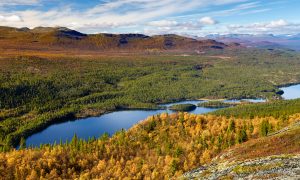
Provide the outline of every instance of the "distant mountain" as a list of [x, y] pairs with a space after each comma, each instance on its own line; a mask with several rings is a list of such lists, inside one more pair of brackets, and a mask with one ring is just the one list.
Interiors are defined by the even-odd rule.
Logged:
[[72, 50], [104, 52], [111, 51], [125, 52], [138, 51], [164, 51], [187, 52], [200, 52], [211, 49], [237, 48], [238, 44], [230, 45], [214, 40], [205, 39], [199, 40], [192, 38], [180, 36], [172, 34], [166, 35], [149, 36], [141, 34], [108, 34], [104, 33], [98, 34], [86, 34], [63, 27], [38, 27], [33, 29], [23, 28], [0, 27], [0, 49], [35, 50], [42, 50], [46, 51], [53, 50], [55, 51], [60, 50], [68, 51]]
[[300, 42], [300, 33], [298, 34], [292, 36], [291, 35], [289, 39], [292, 40], [299, 40]]
[[241, 44], [245, 46], [255, 47], [274, 48], [288, 48], [296, 50], [300, 50], [300, 34], [292, 35], [283, 35], [263, 34], [256, 35], [250, 34], [229, 34], [223, 35], [213, 34], [205, 37], [205, 38], [209, 38], [225, 43], [236, 42]]

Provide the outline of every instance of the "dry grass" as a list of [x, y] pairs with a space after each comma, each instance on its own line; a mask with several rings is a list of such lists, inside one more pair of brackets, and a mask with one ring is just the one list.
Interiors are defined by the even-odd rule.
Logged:
[[283, 133], [278, 135], [251, 140], [245, 143], [236, 146], [232, 149], [230, 154], [226, 159], [244, 160], [274, 155], [287, 154], [295, 154], [300, 153], [300, 127], [298, 127], [288, 132]]

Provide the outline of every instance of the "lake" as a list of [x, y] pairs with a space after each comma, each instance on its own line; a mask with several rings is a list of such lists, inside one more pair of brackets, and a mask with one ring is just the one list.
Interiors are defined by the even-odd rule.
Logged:
[[300, 84], [296, 85], [294, 85], [287, 87], [279, 88], [284, 91], [284, 95], [283, 93], [282, 97], [287, 100], [300, 98]]
[[[113, 134], [117, 131], [122, 129], [128, 129], [140, 121], [145, 119], [150, 116], [163, 113], [165, 112], [169, 113], [173, 113], [175, 112], [167, 109], [165, 110], [125, 110], [113, 112], [102, 115], [98, 117], [92, 117], [70, 121], [52, 125], [42, 131], [35, 134], [31, 136], [26, 139], [26, 146], [38, 146], [41, 144], [52, 144], [55, 142], [59, 143], [60, 140], [64, 141], [72, 139], [75, 133], [79, 138], [87, 139], [90, 137], [98, 137], [105, 133]], [[217, 108], [212, 108], [198, 107], [194, 110], [188, 113], [201, 114], [211, 112], [217, 110]], [[201, 102], [205, 102], [206, 101], [195, 100], [193, 101], [184, 101], [176, 103], [165, 104], [161, 106], [169, 107], [175, 104], [187, 104], [187, 103], [196, 105]]]
[[[143, 120], [150, 116], [166, 112], [171, 113], [175, 112], [167, 109], [165, 110], [125, 110], [113, 112], [102, 115], [98, 117], [92, 117], [70, 121], [52, 125], [40, 132], [34, 134], [26, 139], [27, 146], [38, 146], [41, 144], [52, 144], [55, 142], [59, 143], [60, 140], [65, 141], [70, 141], [75, 134], [80, 138], [84, 139], [88, 139], [90, 137], [98, 137], [105, 133], [113, 134], [117, 131], [123, 129], [128, 129], [138, 122]], [[300, 85], [295, 85], [293, 86], [281, 88], [285, 93], [282, 97], [285, 99], [293, 99], [300, 98]], [[194, 110], [189, 112], [195, 114], [202, 114], [214, 111], [219, 108], [212, 108], [198, 107]], [[205, 102], [206, 101], [195, 100], [193, 101], [184, 101], [175, 103], [165, 104], [161, 106], [169, 107], [175, 104], [187, 104], [187, 103], [196, 105], [201, 102]], [[256, 103], [265, 102], [265, 99], [242, 99], [244, 100]], [[225, 102], [238, 102], [241, 100], [225, 100]]]

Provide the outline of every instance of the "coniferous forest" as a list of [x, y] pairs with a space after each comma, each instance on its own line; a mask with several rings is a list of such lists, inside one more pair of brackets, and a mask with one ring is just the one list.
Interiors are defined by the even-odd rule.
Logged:
[[[298, 152], [300, 148], [299, 139], [299, 127], [291, 131], [288, 136], [276, 137], [283, 143], [275, 147], [276, 151], [272, 150], [272, 138], [269, 143], [268, 136], [273, 133], [297, 122], [300, 117], [299, 113], [288, 116], [284, 119], [271, 116], [262, 118], [258, 117], [251, 118], [226, 118], [225, 116], [203, 115], [196, 115], [185, 113], [177, 113], [175, 114], [163, 114], [150, 117], [146, 120], [134, 126], [128, 131], [121, 130], [115, 134], [110, 138], [106, 133], [98, 139], [91, 139], [87, 141], [81, 140], [75, 135], [71, 141], [66, 143], [59, 142], [53, 145], [44, 145], [39, 148], [34, 148], [24, 149], [21, 144], [21, 149], [0, 154], [0, 160], [1, 164], [0, 169], [1, 176], [8, 179], [34, 179], [38, 178], [53, 179], [59, 178], [66, 179], [105, 179], [109, 178], [132, 179], [142, 179], [146, 178], [157, 179], [161, 179], [181, 176], [185, 172], [210, 162], [215, 156], [227, 149], [239, 144], [250, 141], [259, 143], [264, 138], [269, 144], [264, 151], [256, 150], [252, 147], [251, 155], [257, 157], [282, 153], [294, 153]], [[237, 152], [238, 155], [244, 152]], [[263, 113], [264, 110], [259, 110]]]
[[287, 1], [281, 0], [270, 1], [258, 0], [72, 0], [0, 0], [0, 180], [89, 180], [93, 179], [106, 180], [185, 180], [198, 179], [221, 180], [252, 179], [300, 179], [300, 15], [299, 11], [300, 1], [294, 0]]
[[[299, 153], [299, 127], [294, 125], [299, 121], [300, 100], [282, 100], [280, 86], [300, 83], [300, 55], [296, 52], [285, 50], [276, 50], [243, 48], [232, 50], [212, 51], [202, 55], [192, 54], [183, 56], [179, 53], [152, 53], [104, 55], [79, 55], [40, 53], [13, 55], [3, 54], [0, 59], [0, 174], [4, 179], [106, 179], [112, 178], [126, 179], [165, 179], [182, 176], [186, 172], [210, 163], [215, 158], [231, 149], [238, 155], [245, 153], [242, 157], [262, 157], [270, 155], [293, 153]], [[189, 104], [175, 105], [169, 108], [179, 111], [173, 114], [163, 114], [152, 116], [134, 126], [127, 131], [121, 130], [114, 134], [104, 134], [100, 137], [92, 137], [87, 140], [83, 140], [75, 134], [71, 141], [40, 145], [40, 147], [27, 147], [26, 142], [27, 137], [56, 123], [92, 116], [99, 116], [109, 112], [127, 109], [161, 109], [160, 104], [191, 99], [209, 99], [214, 101], [199, 104], [199, 106], [225, 108], [205, 115], [197, 115], [180, 112], [195, 109], [195, 105]], [[219, 99], [246, 99], [261, 98], [267, 101], [262, 103], [224, 103]], [[262, 141], [269, 146], [262, 151], [258, 147]], [[277, 132], [285, 132], [287, 128], [292, 130], [274, 137]], [[244, 148], [243, 152], [235, 148], [242, 144]]]
[[106, 56], [89, 56], [85, 57], [54, 54], [30, 56], [26, 55], [16, 56], [3, 56], [0, 60], [0, 140], [1, 144], [7, 148], [18, 145], [22, 137], [24, 138], [54, 123], [81, 117], [100, 115], [106, 112], [127, 108], [158, 108], [158, 104], [186, 99], [193, 99], [206, 98], [215, 99], [224, 98], [229, 99], [238, 98], [265, 98], [271, 101], [280, 98], [281, 91], [278, 86], [300, 81], [299, 69], [300, 57], [297, 53], [283, 50], [270, 51], [266, 50], [250, 49], [249, 50], [224, 51], [223, 56], [231, 57], [225, 59], [219, 56], [209, 54], [201, 56], [197, 55], [185, 56], [172, 55]]

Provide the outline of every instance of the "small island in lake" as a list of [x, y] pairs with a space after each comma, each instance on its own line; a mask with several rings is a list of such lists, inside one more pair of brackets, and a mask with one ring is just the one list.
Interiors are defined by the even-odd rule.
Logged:
[[175, 111], [183, 111], [185, 112], [195, 110], [197, 106], [193, 104], [177, 104], [172, 106], [168, 109]]
[[220, 101], [214, 100], [216, 101], [210, 101], [198, 103], [198, 107], [215, 108], [224, 108], [240, 105], [253, 104], [252, 102], [245, 100], [241, 100], [237, 102], [228, 102]]
[[238, 104], [239, 103], [234, 103], [219, 101], [209, 101], [205, 102], [202, 102], [198, 104], [198, 107], [202, 107], [213, 108], [224, 108], [234, 106]]

